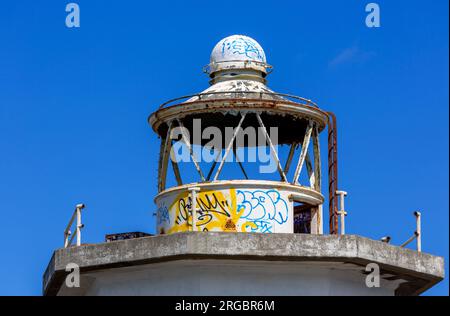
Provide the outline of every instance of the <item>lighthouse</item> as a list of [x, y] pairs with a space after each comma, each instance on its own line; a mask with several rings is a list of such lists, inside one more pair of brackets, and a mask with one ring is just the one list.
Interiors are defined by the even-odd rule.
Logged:
[[[179, 98], [166, 103], [150, 116], [149, 121], [153, 129], [161, 138], [158, 185], [158, 194], [155, 199], [157, 206], [157, 234], [191, 231], [203, 231], [275, 233], [300, 233], [323, 234], [323, 207], [324, 197], [321, 192], [321, 159], [319, 135], [327, 125], [328, 114], [311, 101], [304, 98], [275, 92], [267, 86], [268, 76], [272, 68], [267, 62], [264, 50], [254, 39], [241, 35], [233, 35], [220, 40], [212, 51], [209, 65], [204, 69], [210, 78], [210, 87], [200, 93], [188, 97], [181, 103]], [[184, 181], [183, 172], [173, 149], [173, 143], [184, 146], [189, 153], [195, 176], [191, 183]], [[199, 132], [209, 129], [216, 132], [213, 147], [210, 140], [195, 136], [196, 127]], [[257, 158], [249, 162], [252, 154], [260, 158], [261, 152], [268, 153], [269, 164]], [[214, 150], [213, 160], [207, 164], [202, 154]], [[225, 166], [236, 171], [232, 180], [222, 171]], [[167, 177], [173, 177], [172, 186], [168, 187]], [[247, 169], [257, 169], [254, 175]], [[278, 147], [285, 147], [285, 151], [281, 152]]]
[[[235, 296], [282, 295], [419, 295], [445, 278], [443, 257], [424, 253], [421, 245], [420, 212], [415, 212], [416, 228], [411, 238], [401, 245], [392, 245], [388, 236], [375, 240], [345, 232], [346, 211], [345, 200], [347, 193], [338, 186], [337, 120], [334, 114], [307, 98], [274, 91], [268, 87], [272, 69], [264, 50], [256, 40], [244, 35], [233, 35], [220, 40], [212, 50], [209, 63], [203, 68], [210, 85], [205, 90], [170, 100], [157, 107], [147, 121], [160, 140], [156, 194], [154, 201], [155, 234], [151, 236], [141, 232], [107, 235], [105, 243], [85, 244], [81, 243], [81, 216], [84, 205], [79, 203], [65, 233], [64, 247], [55, 251], [44, 274], [43, 281], [43, 295], [169, 295], [192, 296], [217, 295]], [[73, 235], [68, 228], [76, 220], [77, 243], [72, 245]], [[322, 176], [326, 171], [328, 182], [322, 184]], [[77, 278], [79, 282], [67, 282], [68, 277]], [[415, 240], [416, 248], [405, 248]]]

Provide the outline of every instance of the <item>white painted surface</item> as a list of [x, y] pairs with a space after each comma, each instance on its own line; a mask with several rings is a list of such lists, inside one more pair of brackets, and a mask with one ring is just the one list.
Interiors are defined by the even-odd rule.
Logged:
[[263, 49], [257, 41], [247, 36], [243, 35], [233, 35], [225, 38], [218, 42], [215, 46], [211, 54], [210, 60], [212, 64], [213, 63], [233, 61], [239, 60], [242, 61], [248, 60], [266, 63], [266, 57]]
[[258, 42], [248, 36], [242, 35], [233, 35], [223, 39], [217, 43], [212, 51], [210, 58], [209, 71], [210, 74], [223, 70], [256, 70], [259, 74], [263, 73], [267, 74], [267, 70], [266, 67], [270, 67], [266, 62], [266, 56], [264, 51]]
[[[150, 264], [137, 267], [119, 268], [84, 274], [80, 284], [86, 288], [75, 290], [62, 288], [59, 295], [69, 295], [73, 293], [89, 295], [216, 295], [220, 296], [241, 295], [248, 295], [252, 296], [261, 295], [394, 295], [394, 290], [401, 281], [388, 281], [381, 279], [381, 288], [367, 288], [365, 282], [364, 267], [344, 263], [294, 262], [235, 260], [180, 260], [169, 262]], [[87, 280], [84, 284], [83, 279]]]

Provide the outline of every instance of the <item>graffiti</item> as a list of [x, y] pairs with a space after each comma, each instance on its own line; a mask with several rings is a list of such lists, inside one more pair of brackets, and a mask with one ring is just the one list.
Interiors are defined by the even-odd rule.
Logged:
[[[239, 232], [249, 232], [272, 233], [276, 224], [283, 224], [287, 221], [288, 215], [288, 205], [277, 190], [238, 190], [231, 188], [232, 189], [220, 190], [202, 191], [197, 194], [195, 202], [196, 210], [195, 231], [216, 231]], [[169, 207], [160, 207], [158, 210], [158, 224], [165, 232], [170, 233], [188, 231], [192, 230], [192, 200], [188, 192], [186, 191], [171, 199], [171, 203], [164, 202], [163, 205], [169, 205]]]
[[157, 221], [159, 225], [163, 223], [169, 223], [170, 221], [169, 211], [167, 207], [168, 206], [160, 206], [157, 211]]
[[197, 199], [197, 202], [200, 208], [201, 212], [216, 212], [225, 215], [229, 217], [230, 215], [228, 211], [230, 207], [229, 203], [227, 199], [223, 199], [223, 195], [221, 200], [217, 197], [217, 193], [213, 192], [215, 193], [208, 194], [207, 192], [204, 196], [204, 199], [202, 198]]
[[[239, 210], [236, 206], [236, 194], [234, 189], [230, 189], [228, 193], [220, 191], [211, 191], [199, 192], [196, 199], [197, 214], [195, 231], [208, 231], [215, 230], [224, 231], [238, 231], [239, 227], [238, 222], [242, 214], [243, 210]], [[185, 192], [176, 198], [170, 209], [175, 209], [175, 225], [169, 229], [169, 233], [175, 232], [186, 231], [190, 230], [192, 226], [192, 201], [187, 192]]]
[[264, 53], [257, 47], [257, 43], [249, 39], [244, 38], [240, 37], [232, 40], [225, 40], [222, 45], [222, 57], [225, 57], [226, 54], [239, 55], [243, 55], [251, 59], [255, 59], [260, 61], [264, 61]]
[[280, 224], [286, 223], [288, 216], [288, 204], [281, 198], [280, 193], [276, 190], [270, 190], [266, 191], [260, 190], [252, 191], [246, 190], [248, 191], [238, 191], [237, 195], [238, 197], [238, 207], [243, 207], [245, 211], [242, 217], [254, 222], [257, 221], [267, 221], [273, 220]]
[[256, 220], [251, 223], [255, 225], [249, 226], [250, 229], [249, 232], [271, 233], [272, 233], [273, 227], [273, 226], [271, 222], [262, 220], [263, 221]]
[[[199, 222], [198, 226], [202, 226], [207, 224], [211, 222], [214, 218], [214, 213], [216, 216], [221, 215], [227, 218], [231, 217], [230, 216], [230, 206], [228, 200], [221, 194], [217, 192], [206, 192], [199, 195], [196, 200], [197, 212], [197, 221]], [[184, 195], [178, 198], [177, 206], [177, 210], [178, 210], [175, 222], [176, 224], [180, 224], [187, 221], [192, 214], [192, 202], [191, 197]]]

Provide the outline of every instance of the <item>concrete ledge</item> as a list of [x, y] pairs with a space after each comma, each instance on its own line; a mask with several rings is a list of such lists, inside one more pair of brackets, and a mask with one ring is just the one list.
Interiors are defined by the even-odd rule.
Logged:
[[418, 295], [444, 278], [444, 261], [442, 257], [426, 254], [353, 235], [336, 236], [332, 235], [282, 234], [238, 233], [205, 232], [190, 232], [167, 235], [163, 235], [74, 247], [56, 250], [53, 255], [44, 274], [43, 281], [43, 295], [56, 295], [64, 281], [66, 273], [65, 268], [68, 263], [75, 263], [79, 265], [81, 273], [89, 271], [139, 265], [157, 262], [184, 259], [240, 259], [290, 261], [326, 261], [351, 263], [364, 266], [371, 262], [379, 264], [382, 274], [389, 274], [409, 281], [400, 285], [396, 292], [397, 295]]

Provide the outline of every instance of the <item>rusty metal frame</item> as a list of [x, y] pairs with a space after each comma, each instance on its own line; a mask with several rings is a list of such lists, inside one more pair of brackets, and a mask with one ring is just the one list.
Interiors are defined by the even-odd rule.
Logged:
[[315, 172], [313, 168], [311, 160], [308, 152], [307, 151], [305, 158], [305, 164], [306, 166], [309, 179], [310, 187], [314, 189], [315, 187]]
[[243, 166], [243, 165], [238, 156], [238, 154], [235, 147], [233, 145], [233, 153], [239, 165], [241, 170], [244, 175], [244, 177], [248, 180], [249, 178]]
[[171, 162], [173, 171], [178, 185], [183, 185], [182, 181], [180, 171], [173, 152], [172, 151], [173, 141], [171, 138], [171, 134], [173, 123], [173, 121], [169, 121], [168, 126], [167, 133], [161, 139], [161, 144], [159, 161], [158, 172], [158, 192], [165, 190], [166, 186], [167, 177], [168, 161], [170, 158]]
[[209, 181], [211, 177], [216, 165], [217, 165], [217, 160], [221, 153], [222, 153], [221, 149], [220, 151], [213, 162], [213, 163], [210, 169], [206, 178], [206, 181]]
[[313, 126], [313, 122], [310, 120], [306, 129], [305, 135], [303, 141], [301, 149], [301, 153], [298, 161], [293, 180], [292, 184], [299, 184], [298, 180], [306, 157], [311, 137]]
[[233, 93], [237, 95], [240, 94], [248, 94], [248, 95], [252, 94], [259, 95], [259, 99], [263, 99], [263, 96], [269, 96], [273, 97], [275, 96], [289, 98], [304, 102], [309, 106], [313, 106], [314, 107], [319, 108], [317, 104], [311, 100], [301, 97], [289, 94], [278, 93], [272, 92], [265, 92], [261, 91], [257, 92], [253, 91], [213, 91], [209, 92], [195, 94], [182, 96], [167, 101], [163, 103], [159, 106], [159, 110], [170, 104], [178, 101], [192, 98], [196, 97], [200, 100], [202, 100], [202, 97], [213, 95], [229, 95]]
[[[267, 140], [282, 180], [294, 185], [300, 185], [299, 180], [304, 164], [309, 176], [309, 187], [320, 193], [321, 185], [321, 164], [319, 134], [328, 125], [328, 161], [330, 234], [337, 234], [339, 221], [337, 214], [337, 201], [334, 193], [337, 189], [337, 129], [336, 118], [333, 113], [321, 110], [315, 103], [310, 100], [286, 94], [246, 91], [227, 91], [225, 92], [210, 92], [190, 95], [170, 100], [162, 104], [159, 109], [149, 117], [149, 122], [155, 131], [161, 131], [160, 124], [167, 124], [172, 121], [179, 122], [180, 127], [184, 127], [180, 120], [187, 116], [204, 113], [224, 113], [238, 111], [255, 114]], [[263, 111], [275, 115], [279, 114], [291, 116], [295, 119], [309, 120], [303, 141], [292, 143], [286, 163], [282, 169], [279, 157], [271, 141], [260, 115]], [[182, 137], [189, 150], [192, 159], [203, 182], [208, 182], [218, 161], [214, 161], [213, 169], [206, 180], [198, 163], [194, 158], [193, 149], [183, 130]], [[294, 177], [293, 182], [288, 182], [286, 176], [291, 168], [296, 149], [302, 146]], [[227, 149], [226, 158], [231, 148], [246, 179], [248, 176], [239, 158], [233, 145], [235, 137]], [[172, 163], [178, 186], [182, 186], [180, 171], [177, 164], [172, 159]], [[172, 142], [168, 143], [165, 136], [161, 134], [162, 148], [163, 152], [171, 151]], [[160, 163], [160, 175], [167, 177], [167, 171], [163, 165], [168, 160], [165, 153], [163, 159]], [[184, 102], [172, 105], [172, 103], [187, 98], [192, 98]], [[297, 99], [301, 101], [301, 103], [291, 101], [282, 97]], [[313, 152], [308, 153], [311, 142], [313, 147]], [[214, 178], [216, 181], [220, 173], [219, 169]]]
[[170, 140], [169, 147], [170, 145], [169, 153], [170, 151], [170, 158], [172, 166], [173, 171], [178, 185], [179, 186], [183, 184], [180, 171], [176, 159], [175, 155], [172, 150], [173, 142], [173, 140]]
[[160, 155], [159, 159], [158, 176], [158, 192], [162, 192], [165, 188], [167, 176], [167, 167], [169, 148], [169, 144], [171, 143], [170, 138], [170, 134], [173, 121], [168, 122], [168, 129], [166, 135], [165, 135], [161, 138]]
[[321, 190], [321, 161], [320, 144], [319, 133], [317, 125], [315, 123], [313, 131], [313, 147], [314, 157], [315, 179], [315, 184], [314, 189], [320, 192]]
[[191, 115], [196, 115], [204, 113], [226, 113], [235, 110], [251, 112], [265, 112], [276, 115], [289, 115], [297, 119], [303, 119], [312, 120], [317, 123], [319, 127], [319, 131], [323, 130], [327, 124], [328, 116], [326, 112], [314, 106], [294, 102], [282, 99], [277, 100], [273, 99], [234, 98], [223, 98], [217, 99], [191, 100], [162, 108], [153, 113], [148, 117], [148, 121], [155, 132], [159, 134], [160, 125], [171, 120]]
[[[218, 160], [222, 152], [221, 150], [217, 155], [213, 162], [213, 163], [209, 171], [207, 176], [206, 181], [209, 181], [214, 170]], [[237, 156], [234, 146], [232, 146], [234, 155], [245, 177], [248, 179], [247, 173], [246, 173], [244, 168], [243, 168], [242, 164]], [[243, 122], [239, 122], [238, 126], [236, 130], [237, 132], [238, 130], [238, 128], [241, 127], [242, 123]], [[230, 143], [233, 144], [234, 140], [237, 135], [237, 134], [233, 136], [233, 138]], [[241, 120], [243, 121], [243, 117]]]
[[295, 142], [293, 144], [292, 142], [290, 149], [286, 162], [284, 170], [284, 173], [287, 175], [290, 169], [290, 168], [295, 151], [299, 144]]
[[220, 173], [227, 157], [236, 137], [239, 132], [243, 122], [247, 114], [248, 113], [243, 113], [238, 125], [235, 130], [231, 140], [230, 141], [227, 147], [225, 154], [222, 158], [221, 163], [220, 163], [215, 175], [213, 179], [213, 181], [216, 181], [217, 180]]
[[335, 192], [338, 191], [338, 168], [337, 145], [337, 123], [335, 114], [331, 112], [327, 112], [328, 116], [328, 177], [329, 199], [329, 234], [338, 234], [338, 211], [337, 207], [338, 203], [338, 197]]
[[[320, 159], [315, 157], [318, 152], [315, 149], [314, 154], [314, 166], [313, 168], [312, 162], [310, 158], [309, 153], [306, 153], [305, 160], [306, 165], [308, 173], [310, 183], [310, 187], [314, 189], [317, 189], [316, 180], [317, 176], [316, 175], [317, 173], [320, 177], [320, 166], [318, 169], [316, 166], [316, 162], [319, 161], [319, 166], [320, 164]], [[300, 145], [297, 143], [293, 143], [290, 148], [289, 154], [285, 165], [284, 172], [286, 175], [289, 171], [296, 148]], [[320, 181], [319, 183], [319, 189], [320, 187]], [[314, 131], [313, 129], [313, 133], [314, 135]], [[314, 142], [314, 137], [313, 140]]]
[[198, 163], [195, 158], [192, 146], [190, 142], [190, 140], [187, 136], [184, 131], [185, 128], [183, 124], [180, 119], [177, 119], [177, 121], [179, 125], [183, 141], [188, 148], [190, 155], [195, 166], [203, 182], [205, 181], [205, 178], [201, 169]]
[[257, 113], [255, 113], [259, 123], [260, 127], [261, 127], [267, 141], [271, 150], [273, 156], [277, 163], [277, 167], [280, 174], [284, 182], [288, 182], [285, 174], [281, 165], [280, 161], [273, 144], [271, 140], [269, 134], [268, 136], [267, 130], [259, 114]]

